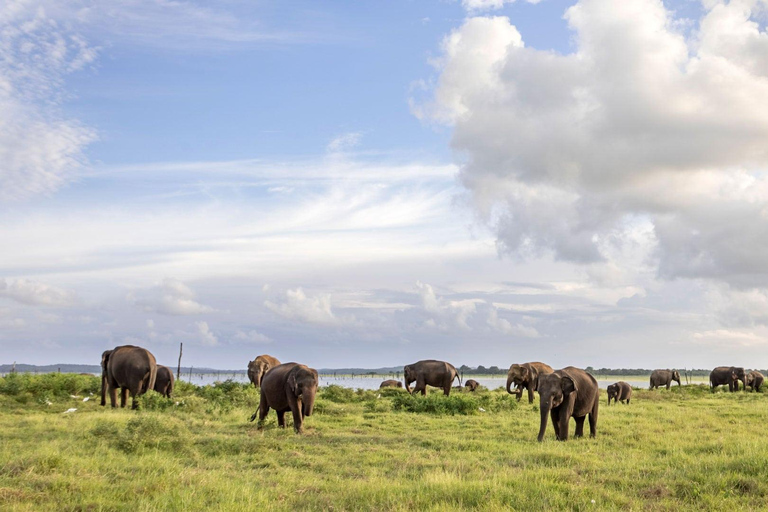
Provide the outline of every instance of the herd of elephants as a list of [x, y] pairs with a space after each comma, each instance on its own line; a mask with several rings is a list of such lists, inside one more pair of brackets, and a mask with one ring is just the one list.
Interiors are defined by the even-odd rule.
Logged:
[[[535, 390], [539, 394], [541, 419], [538, 441], [543, 440], [550, 416], [557, 440], [568, 440], [568, 425], [571, 418], [576, 421], [575, 437], [583, 437], [584, 421], [589, 415], [590, 437], [596, 436], [599, 400], [598, 383], [592, 375], [581, 369], [569, 366], [558, 371], [540, 361], [510, 365], [506, 386], [507, 392], [521, 399], [523, 390], [527, 390], [529, 403], [533, 403]], [[269, 355], [261, 355], [248, 363], [248, 377], [255, 387], [260, 389], [260, 405], [249, 421], [258, 418], [260, 427], [271, 409], [276, 410], [279, 427], [285, 427], [285, 412], [292, 412], [295, 432], [301, 433], [304, 417], [312, 415], [319, 379], [317, 370], [294, 362], [281, 364], [279, 360]], [[174, 376], [170, 369], [157, 363], [150, 351], [140, 347], [125, 345], [103, 352], [101, 361], [102, 371], [101, 406], [106, 405], [106, 391], [110, 394], [111, 406], [116, 408], [116, 392], [121, 389], [121, 407], [125, 407], [129, 392], [133, 400], [133, 408], [137, 408], [136, 397], [151, 389], [169, 398], [173, 390]], [[407, 392], [426, 394], [427, 386], [441, 388], [447, 397], [450, 393], [454, 380], [458, 378], [461, 387], [461, 376], [454, 366], [447, 362], [435, 360], [423, 360], [404, 366], [404, 384]], [[721, 385], [727, 385], [730, 391], [738, 391], [741, 380], [744, 390], [749, 387], [758, 392], [765, 377], [758, 371], [745, 372], [745, 368], [722, 366], [712, 370], [709, 381], [712, 390]], [[673, 380], [681, 385], [680, 374], [675, 370], [653, 370], [650, 379], [650, 390], [664, 385], [668, 390]], [[613, 401], [630, 404], [632, 389], [628, 383], [621, 381], [607, 387], [608, 405]], [[404, 386], [399, 380], [384, 380], [379, 388]], [[463, 386], [474, 392], [480, 384], [470, 379]]]

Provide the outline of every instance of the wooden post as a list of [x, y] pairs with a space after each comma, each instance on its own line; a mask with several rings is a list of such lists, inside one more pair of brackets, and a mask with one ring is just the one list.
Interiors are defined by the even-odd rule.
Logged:
[[184, 342], [180, 343], [180, 349], [178, 361], [177, 372], [177, 380], [180, 380], [180, 375], [181, 361], [183, 349], [183, 343]]

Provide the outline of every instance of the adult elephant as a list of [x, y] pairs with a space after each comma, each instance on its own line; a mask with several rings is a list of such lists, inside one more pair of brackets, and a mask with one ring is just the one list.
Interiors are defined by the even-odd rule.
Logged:
[[473, 379], [468, 379], [465, 383], [465, 387], [471, 392], [475, 392], [480, 386], [479, 382]]
[[103, 372], [102, 385], [102, 398], [105, 393], [105, 387], [109, 389], [111, 406], [116, 408], [116, 397], [117, 389], [121, 388], [121, 408], [125, 407], [129, 392], [132, 399], [132, 409], [139, 407], [135, 398], [154, 388], [156, 380], [157, 367], [155, 358], [152, 353], [143, 348], [129, 345], [115, 347], [112, 351], [105, 351], [102, 356], [102, 367], [107, 370]]
[[659, 387], [664, 386], [669, 390], [671, 386], [671, 381], [676, 381], [680, 387], [681, 381], [679, 372], [676, 370], [664, 369], [666, 370], [657, 369], [652, 372], [649, 381], [650, 381], [650, 385], [649, 389], [652, 390]]
[[632, 389], [628, 382], [620, 381], [607, 386], [608, 403], [609, 407], [613, 398], [614, 404], [619, 401], [629, 404], [631, 399]]
[[754, 370], [748, 373], [746, 377], [746, 384], [752, 388], [752, 391], [760, 391], [760, 387], [761, 387], [764, 380], [764, 377], [761, 372]]
[[[521, 364], [512, 364], [509, 368], [506, 387], [508, 393], [516, 395], [518, 401], [520, 400], [524, 389], [528, 389], [528, 395], [529, 403], [533, 403], [534, 397], [534, 393], [537, 389], [538, 381], [539, 376], [548, 374], [554, 371], [550, 366], [540, 362], [530, 362]], [[514, 392], [511, 389], [511, 384], [515, 384], [516, 388]]]
[[404, 384], [398, 380], [390, 379], [382, 382], [379, 389], [386, 388], [394, 387], [395, 388], [402, 388]]
[[256, 357], [256, 359], [248, 363], [248, 374], [249, 380], [253, 383], [256, 388], [260, 387], [262, 379], [268, 370], [281, 364], [279, 360], [269, 355], [264, 354]]
[[739, 390], [739, 379], [744, 383], [744, 389], [746, 389], [746, 373], [743, 367], [725, 366], [721, 366], [713, 369], [710, 375], [710, 379], [711, 391], [714, 392], [715, 388], [721, 385], [728, 385], [729, 391], [733, 392]]
[[258, 414], [259, 420], [258, 424], [260, 429], [270, 409], [276, 409], [279, 427], [285, 427], [285, 412], [292, 411], [295, 433], [302, 433], [304, 417], [311, 416], [315, 400], [319, 380], [317, 371], [304, 365], [293, 362], [278, 365], [270, 369], [261, 380], [261, 396], [258, 410], [251, 416], [250, 421], [254, 421]]
[[157, 365], [156, 381], [153, 390], [170, 399], [173, 391], [175, 379], [172, 370], [163, 365]]
[[598, 384], [594, 377], [585, 371], [574, 367], [567, 367], [539, 377], [538, 388], [540, 399], [540, 408], [541, 420], [538, 441], [542, 442], [546, 430], [548, 417], [551, 417], [557, 440], [568, 440], [568, 424], [572, 416], [576, 421], [575, 437], [583, 437], [584, 420], [589, 414], [590, 437], [596, 437], [599, 402], [599, 391]]
[[[433, 360], [423, 360], [412, 364], [404, 366], [404, 377], [405, 387], [408, 392], [412, 394], [419, 392], [423, 395], [426, 395], [426, 385], [442, 388], [445, 396], [448, 396], [454, 379], [458, 377], [459, 385], [461, 385], [461, 378], [455, 367], [449, 363], [443, 361]], [[416, 381], [416, 386], [411, 391], [410, 384]]]

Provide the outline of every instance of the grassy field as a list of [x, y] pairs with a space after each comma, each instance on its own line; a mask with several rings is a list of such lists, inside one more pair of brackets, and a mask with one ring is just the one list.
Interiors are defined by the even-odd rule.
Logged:
[[685, 386], [667, 391], [635, 391], [632, 404], [607, 407], [603, 391], [597, 438], [556, 442], [550, 425], [545, 442], [536, 443], [539, 419], [536, 404], [518, 403], [504, 392], [456, 393], [446, 399], [435, 391], [425, 398], [408, 396], [400, 390], [356, 392], [333, 386], [321, 391], [314, 415], [306, 420], [304, 436], [277, 428], [274, 412], [263, 430], [246, 421], [256, 407], [259, 393], [251, 387], [230, 383], [202, 388], [183, 383], [172, 401], [152, 393], [143, 399], [141, 411], [103, 409], [98, 404], [98, 380], [94, 376], [54, 375], [0, 377], [0, 430], [0, 510], [442, 510], [679, 510], [768, 509], [768, 397], [760, 393], [710, 393], [704, 386]]

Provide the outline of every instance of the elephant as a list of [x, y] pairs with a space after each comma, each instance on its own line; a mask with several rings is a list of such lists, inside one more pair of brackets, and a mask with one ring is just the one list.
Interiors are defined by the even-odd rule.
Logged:
[[741, 380], [744, 384], [744, 389], [746, 390], [747, 379], [745, 371], [743, 367], [725, 366], [721, 366], [713, 369], [710, 375], [710, 381], [711, 391], [714, 393], [716, 387], [727, 384], [730, 392], [739, 391], [739, 386], [738, 381]]
[[468, 379], [465, 383], [465, 387], [471, 392], [475, 392], [480, 386], [480, 385], [476, 380], [472, 379]]
[[672, 381], [676, 381], [680, 387], [681, 381], [679, 372], [677, 370], [673, 370], [665, 369], [667, 370], [655, 369], [650, 376], [650, 390], [663, 386], [668, 390], [670, 389]]
[[109, 391], [111, 406], [116, 407], [116, 398], [117, 389], [121, 388], [121, 408], [125, 407], [129, 391], [132, 399], [132, 409], [138, 409], [136, 397], [141, 395], [154, 388], [157, 374], [157, 367], [155, 358], [152, 353], [143, 348], [129, 345], [115, 347], [112, 351], [105, 351], [102, 356], [102, 405], [105, 405], [105, 397], [106, 387]]
[[258, 414], [259, 420], [258, 425], [260, 429], [271, 407], [276, 410], [279, 427], [285, 428], [285, 412], [292, 411], [295, 433], [302, 433], [304, 417], [311, 416], [317, 391], [319, 378], [316, 370], [295, 362], [278, 365], [270, 369], [263, 377], [261, 381], [261, 396], [258, 410], [251, 416], [250, 421], [254, 421]]
[[172, 370], [165, 366], [161, 365], [157, 365], [156, 381], [153, 390], [170, 399], [173, 391], [175, 379]]
[[389, 379], [390, 380], [386, 380], [381, 383], [379, 389], [393, 387], [399, 388], [403, 388], [403, 384], [399, 380]]
[[540, 412], [541, 416], [540, 429], [538, 437], [539, 442], [543, 441], [549, 415], [551, 417], [557, 440], [568, 440], [568, 424], [572, 416], [576, 421], [575, 437], [583, 437], [584, 420], [589, 414], [590, 437], [595, 437], [597, 432], [598, 411], [599, 405], [599, 391], [598, 384], [594, 377], [585, 371], [574, 367], [568, 367], [540, 376], [537, 387], [540, 398]]
[[[433, 360], [423, 360], [412, 364], [404, 366], [404, 375], [405, 387], [408, 392], [412, 394], [419, 392], [423, 395], [426, 395], [426, 385], [442, 388], [445, 396], [449, 396], [452, 383], [457, 376], [461, 386], [461, 377], [455, 367], [449, 363], [443, 361]], [[415, 381], [416, 385], [412, 391], [409, 384]]]
[[608, 403], [609, 407], [613, 398], [615, 404], [618, 401], [624, 402], [626, 399], [626, 404], [629, 404], [631, 399], [632, 389], [628, 382], [620, 381], [607, 387]]
[[746, 376], [746, 384], [752, 388], [752, 391], [760, 391], [760, 387], [761, 387], [764, 380], [764, 376], [758, 371], [754, 370], [749, 372]]
[[279, 360], [271, 356], [265, 354], [256, 357], [256, 359], [248, 363], [248, 374], [249, 380], [253, 383], [256, 388], [260, 387], [261, 382], [266, 372], [271, 368], [281, 364]]
[[[531, 362], [522, 364], [512, 364], [508, 372], [506, 388], [508, 393], [516, 395], [518, 401], [520, 400], [524, 389], [528, 389], [528, 395], [529, 403], [533, 403], [534, 397], [534, 393], [537, 389], [537, 385], [539, 376], [551, 373], [554, 371], [550, 366], [540, 362]], [[510, 387], [514, 383], [517, 388], [514, 393]]]

